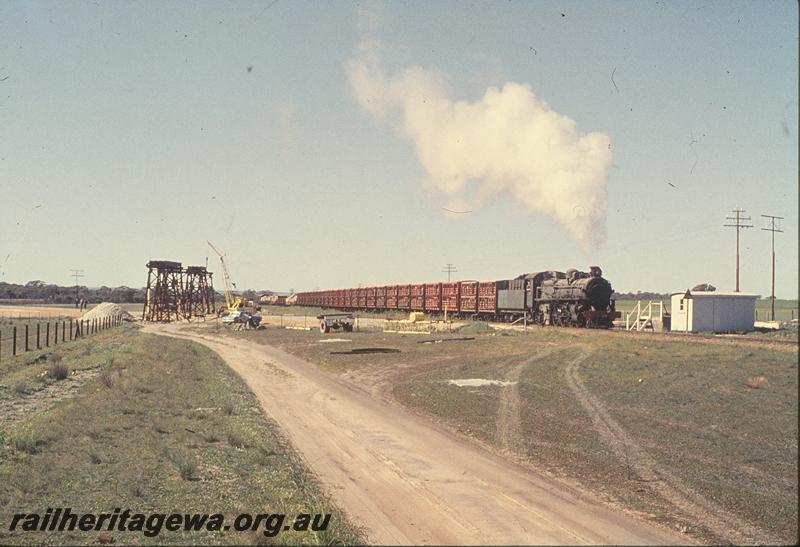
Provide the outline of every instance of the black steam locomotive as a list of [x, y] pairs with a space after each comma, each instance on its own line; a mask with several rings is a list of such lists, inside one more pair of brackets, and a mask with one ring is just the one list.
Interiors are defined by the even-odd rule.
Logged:
[[569, 268], [566, 272], [544, 272], [534, 276], [533, 288], [535, 296], [531, 312], [533, 321], [542, 325], [572, 326], [579, 327], [612, 327], [614, 319], [621, 315], [615, 309], [615, 304], [611, 298], [613, 291], [610, 283], [602, 277], [602, 270], [594, 265], [588, 273]]
[[595, 266], [590, 268], [590, 272], [582, 272], [575, 269], [569, 269], [565, 272], [551, 271], [523, 274], [512, 280], [497, 282], [497, 316], [501, 319], [515, 319], [525, 314], [532, 322], [542, 325], [607, 328], [613, 326], [613, 320], [620, 316], [611, 297], [614, 292], [609, 282], [603, 278], [601, 269]]

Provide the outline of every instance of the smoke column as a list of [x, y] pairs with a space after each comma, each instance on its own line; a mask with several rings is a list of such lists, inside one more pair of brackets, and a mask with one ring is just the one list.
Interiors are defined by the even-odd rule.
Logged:
[[471, 187], [479, 202], [492, 194], [508, 193], [534, 212], [544, 213], [557, 221], [586, 249], [604, 243], [607, 200], [607, 171], [611, 164], [610, 138], [604, 133], [582, 133], [577, 130], [575, 121], [554, 111], [535, 95], [530, 85], [508, 82], [500, 88], [490, 86], [480, 100], [470, 102], [451, 98], [439, 72], [415, 66], [409, 67], [393, 75], [387, 75], [380, 60], [378, 43], [368, 39], [362, 43], [357, 54], [346, 64], [349, 82], [360, 106], [378, 120], [393, 122], [402, 134], [414, 143], [419, 160], [436, 188], [446, 195], [452, 208], [464, 203]]

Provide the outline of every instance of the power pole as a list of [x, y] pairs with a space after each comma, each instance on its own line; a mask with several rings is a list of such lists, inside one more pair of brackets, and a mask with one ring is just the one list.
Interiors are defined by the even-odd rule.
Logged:
[[735, 221], [735, 224], [724, 224], [723, 227], [732, 227], [736, 228], [736, 285], [735, 292], [740, 292], [739, 275], [739, 232], [741, 228], [749, 228], [753, 225], [743, 224], [743, 222], [752, 220], [750, 219], [752, 218], [741, 216], [746, 211], [738, 208], [731, 211], [736, 215], [733, 217], [726, 217], [726, 220]]
[[453, 264], [449, 263], [443, 268], [442, 272], [447, 273], [448, 277], [448, 282], [452, 281], [451, 280], [451, 273], [453, 273], [457, 271], [456, 267]]
[[771, 295], [771, 318], [773, 322], [775, 319], [775, 261], [774, 238], [774, 234], [777, 232], [782, 233], [783, 231], [776, 227], [776, 219], [782, 220], [783, 217], [762, 214], [761, 216], [770, 219], [770, 226], [766, 228], [761, 228], [762, 230], [771, 232], [772, 248], [772, 272]]
[[76, 300], [76, 306], [77, 308], [77, 303], [79, 296], [79, 286], [78, 281], [79, 277], [83, 277], [83, 270], [81, 269], [71, 269], [69, 270], [74, 273], [70, 274], [75, 277]]

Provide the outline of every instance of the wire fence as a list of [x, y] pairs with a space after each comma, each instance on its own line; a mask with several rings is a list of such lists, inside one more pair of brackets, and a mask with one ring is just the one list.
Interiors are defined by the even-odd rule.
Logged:
[[123, 321], [122, 314], [91, 319], [65, 319], [55, 320], [23, 319], [9, 320], [0, 325], [0, 362], [5, 358], [9, 358], [30, 351], [35, 351], [56, 346], [89, 336], [120, 325]]

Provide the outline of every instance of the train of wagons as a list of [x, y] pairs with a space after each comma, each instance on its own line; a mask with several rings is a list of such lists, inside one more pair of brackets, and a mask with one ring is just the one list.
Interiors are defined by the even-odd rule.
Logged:
[[451, 316], [496, 321], [515, 321], [524, 318], [533, 323], [560, 326], [609, 328], [620, 315], [615, 309], [612, 286], [602, 275], [601, 268], [594, 266], [587, 273], [572, 269], [565, 271], [545, 271], [520, 275], [513, 279], [490, 281], [459, 281], [377, 286], [295, 293], [291, 303], [296, 305], [338, 309], [352, 311], [420, 311], [432, 314], [447, 314]]

